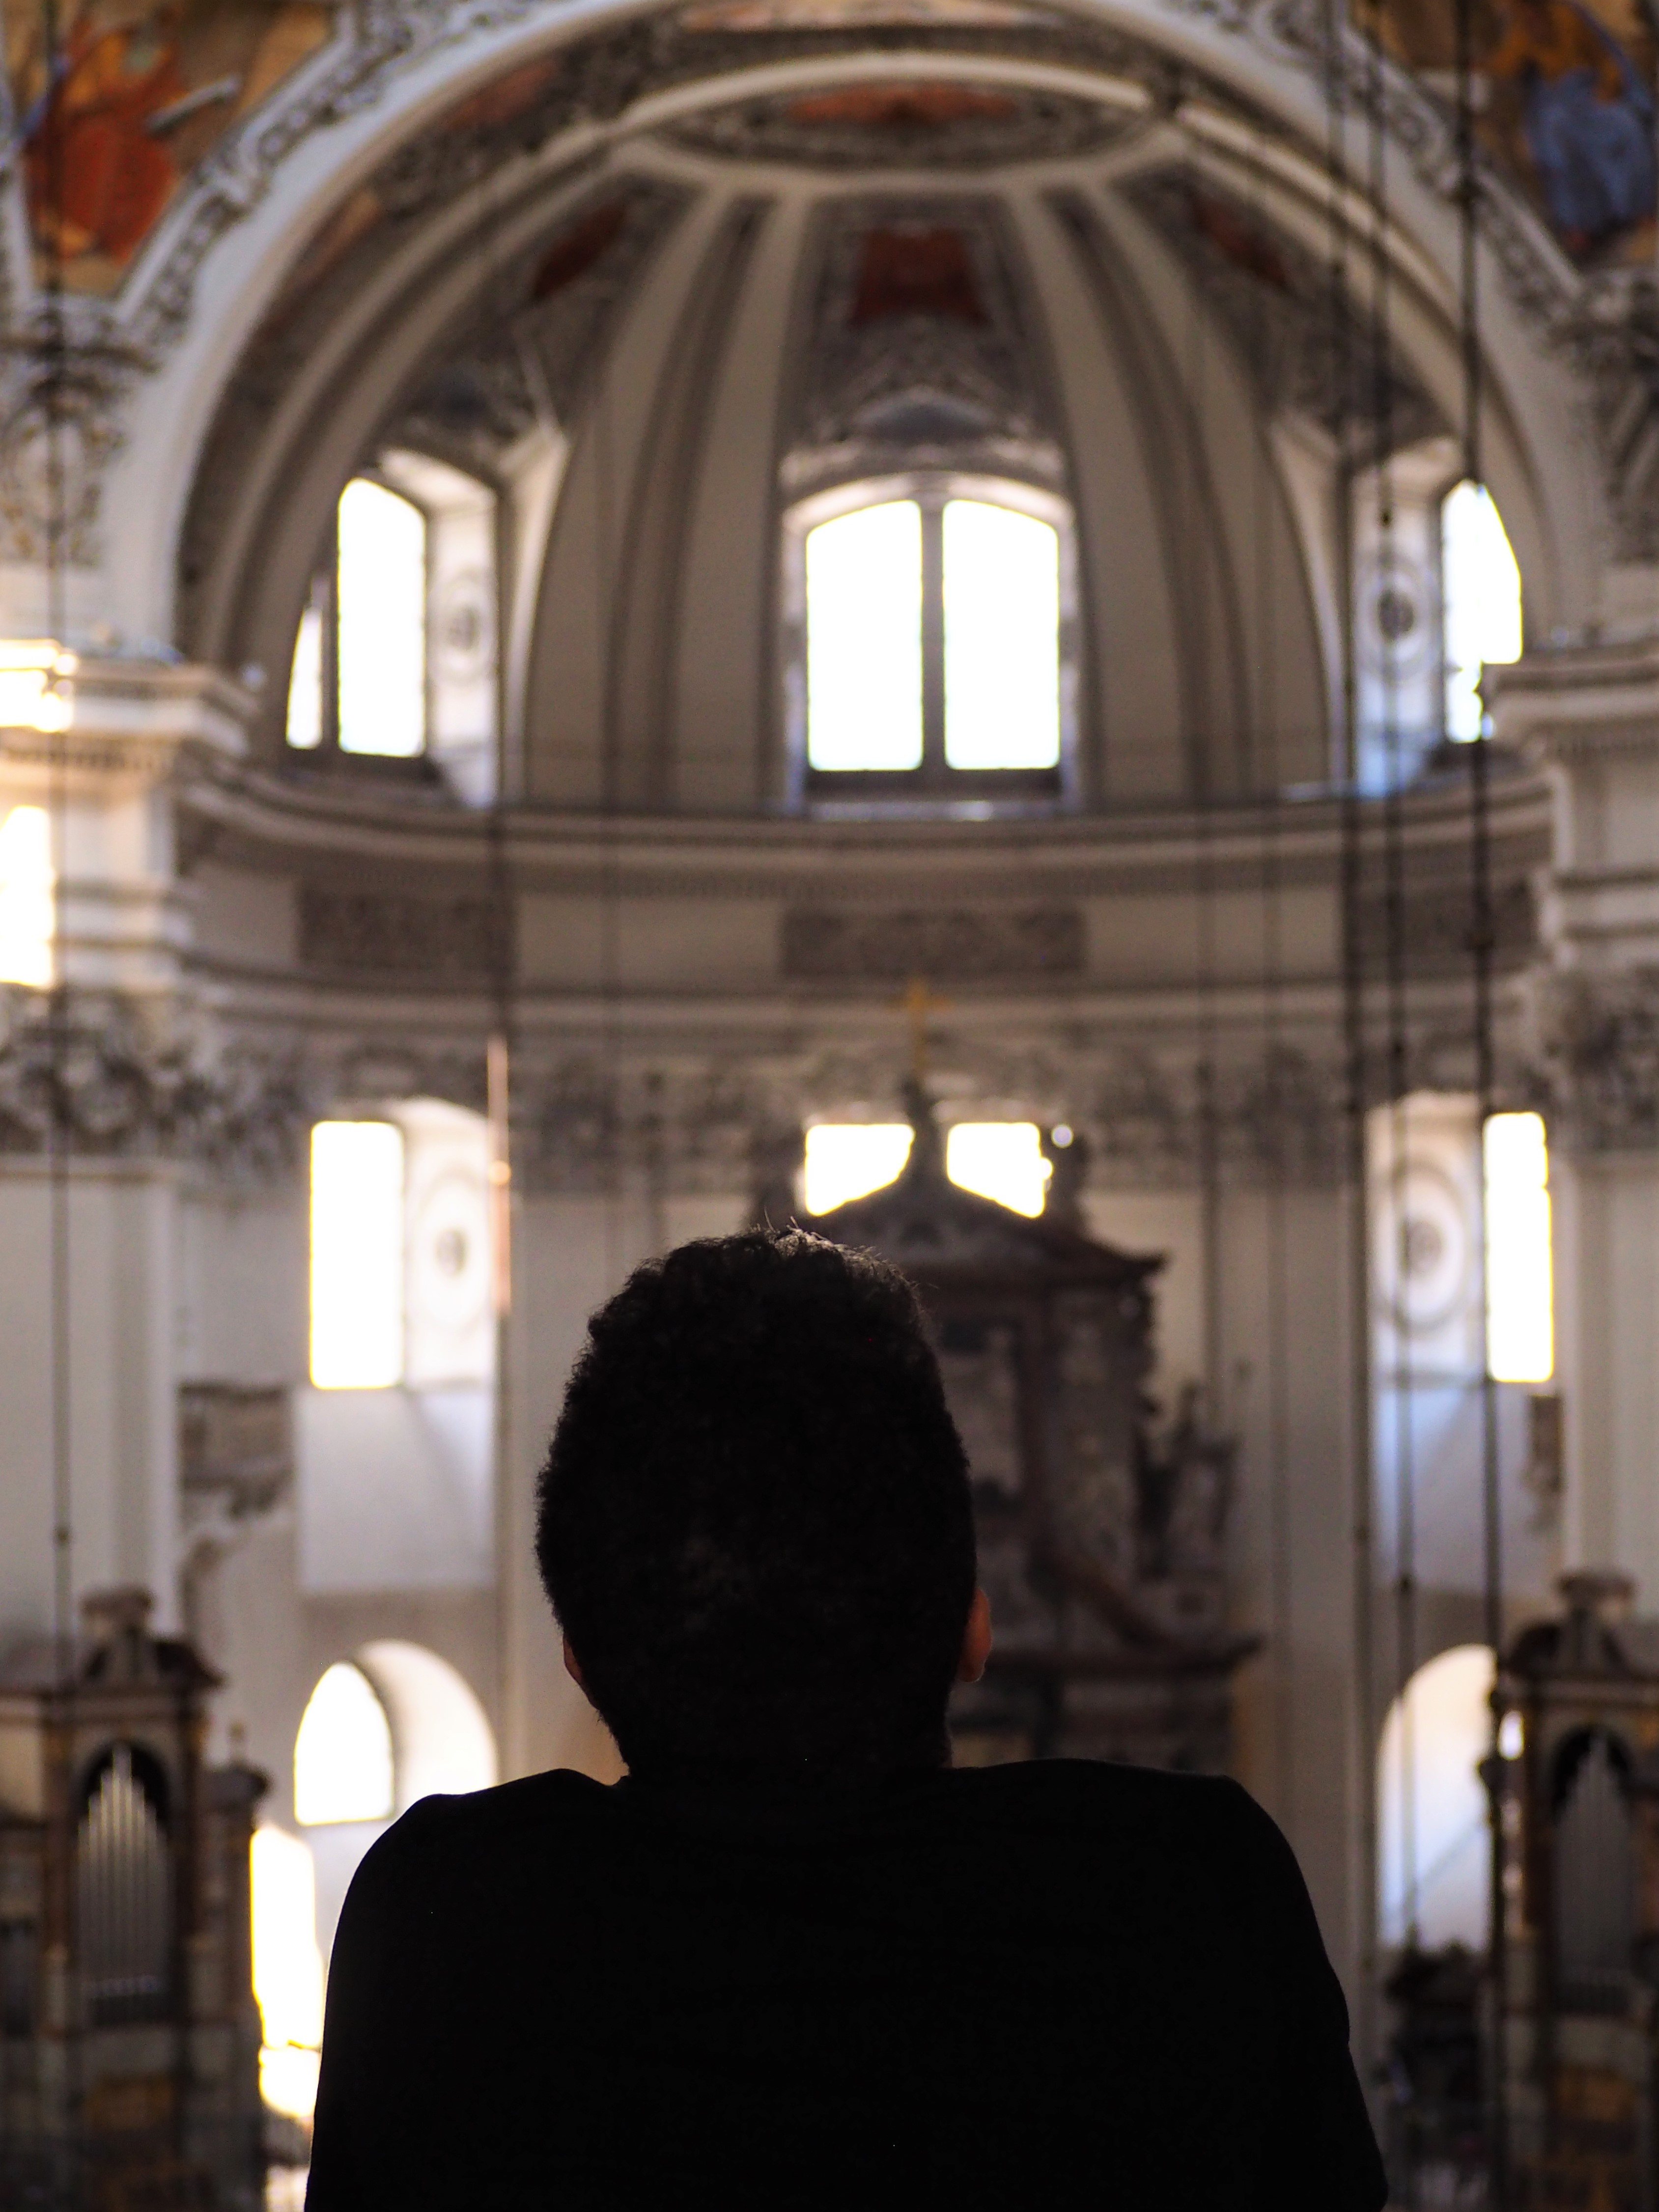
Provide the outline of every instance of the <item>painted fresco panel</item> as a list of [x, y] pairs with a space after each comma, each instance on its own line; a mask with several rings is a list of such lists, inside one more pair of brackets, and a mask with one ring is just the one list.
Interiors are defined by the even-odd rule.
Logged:
[[45, 0], [4, 0], [4, 50], [33, 238], [40, 258], [58, 248], [67, 287], [94, 295], [112, 294], [191, 169], [331, 34], [333, 0], [58, 0], [57, 55], [48, 61]]
[[[1651, 261], [1655, 248], [1656, 15], [1652, 0], [1474, 0], [1474, 27], [1481, 140], [1487, 152], [1517, 181], [1570, 257], [1582, 268]], [[1416, 70], [1431, 91], [1449, 102], [1455, 88], [1456, 0], [1362, 0], [1358, 17], [1364, 28], [1378, 27], [1386, 50]]]

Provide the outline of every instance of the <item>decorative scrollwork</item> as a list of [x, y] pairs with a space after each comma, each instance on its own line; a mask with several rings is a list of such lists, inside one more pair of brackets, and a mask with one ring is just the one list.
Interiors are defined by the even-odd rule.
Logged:
[[287, 1171], [297, 1155], [299, 1135], [312, 1115], [296, 1062], [238, 1043], [212, 1054], [193, 1037], [158, 1030], [130, 1002], [106, 994], [12, 991], [7, 994], [0, 1029], [0, 1153], [42, 1153], [57, 1133], [75, 1155], [110, 1158], [164, 1157], [191, 1161], [211, 1174], [262, 1180]]

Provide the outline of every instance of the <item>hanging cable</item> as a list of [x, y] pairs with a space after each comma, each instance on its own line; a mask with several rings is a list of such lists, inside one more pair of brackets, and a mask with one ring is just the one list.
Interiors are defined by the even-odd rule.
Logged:
[[[1496, 1385], [1490, 1362], [1485, 1133], [1495, 1099], [1492, 992], [1495, 936], [1491, 854], [1489, 731], [1485, 715], [1470, 748], [1470, 935], [1472, 1008], [1476, 1067], [1480, 1306], [1481, 1475], [1484, 1626], [1496, 1671], [1503, 1662], [1504, 1614], [1500, 1465]], [[1484, 483], [1482, 441], [1483, 366], [1480, 337], [1479, 251], [1480, 183], [1476, 149], [1473, 0], [1455, 0], [1460, 332], [1463, 389], [1462, 459], [1464, 476], [1477, 488]], [[1488, 2102], [1489, 2201], [1496, 2212], [1507, 2212], [1511, 2193], [1508, 2118], [1508, 1966], [1503, 1794], [1496, 1785], [1504, 1771], [1496, 1735], [1500, 1717], [1494, 1700], [1490, 1759], [1490, 1917], [1491, 2043]]]
[[1336, 0], [1321, 0], [1327, 131], [1326, 152], [1337, 590], [1340, 687], [1334, 752], [1340, 794], [1340, 890], [1346, 1147], [1351, 1524], [1354, 1653], [1352, 1765], [1356, 1819], [1360, 1951], [1355, 2039], [1367, 2072], [1376, 2058], [1377, 1854], [1375, 1741], [1373, 1466], [1370, 1233], [1366, 1115], [1369, 1079], [1362, 930], [1364, 828], [1358, 747], [1352, 511], [1354, 474], [1351, 415], [1352, 365], [1347, 195], [1346, 45]]
[[[52, 1567], [53, 1638], [60, 1689], [66, 1694], [74, 1681], [74, 1620], [70, 1158], [73, 1134], [68, 1095], [70, 1004], [64, 927], [68, 878], [68, 735], [61, 729], [52, 735], [48, 748], [48, 810], [56, 898], [49, 1024], [50, 1074], [47, 1128], [51, 1267], [51, 1353], [52, 1491]], [[38, 386], [45, 427], [45, 626], [47, 639], [61, 650], [67, 626], [65, 418], [68, 344], [62, 236], [66, 184], [62, 81], [64, 67], [58, 0], [44, 0], [42, 13], [45, 83], [41, 110], [40, 261], [42, 289], [41, 374]]]
[[[69, 883], [69, 716], [54, 713], [47, 750], [49, 836], [55, 880], [48, 1023], [47, 1189], [49, 1216], [49, 1335], [52, 1510], [50, 1569], [56, 1723], [67, 1735], [76, 1688], [73, 1419], [71, 1158], [74, 1132], [70, 1096], [70, 986], [67, 970], [65, 914]], [[55, 659], [46, 686], [49, 697], [60, 680], [67, 640], [67, 478], [65, 446], [69, 346], [63, 238], [66, 189], [64, 82], [67, 65], [58, 0], [42, 0], [43, 79], [38, 219], [33, 223], [41, 291], [40, 371], [37, 389], [44, 419], [45, 631]], [[66, 1990], [72, 1940], [73, 1807], [64, 1805], [47, 1854], [49, 1942]], [[65, 2196], [77, 2202], [81, 2183], [81, 2127], [84, 2095], [78, 2007], [71, 2001], [61, 2024], [66, 2136], [60, 2150]]]
[[[1297, 1799], [1295, 1747], [1294, 1583], [1291, 1545], [1290, 1382], [1288, 1357], [1290, 1271], [1283, 1018], [1282, 763], [1277, 674], [1278, 577], [1271, 456], [1264, 424], [1253, 425], [1250, 530], [1258, 667], [1251, 769], [1259, 795], [1260, 895], [1261, 900], [1264, 1099], [1267, 1137], [1266, 1475], [1268, 1506], [1269, 1651], [1272, 1672], [1274, 1796], [1279, 1823], [1294, 1832]], [[1249, 349], [1260, 406], [1267, 410], [1276, 398], [1268, 386], [1270, 354], [1264, 292], [1258, 283], [1250, 291]], [[1259, 130], [1253, 130], [1249, 160], [1249, 210], [1253, 233], [1263, 231], [1261, 144]]]
[[1405, 1243], [1405, 1179], [1409, 1134], [1409, 1035], [1406, 954], [1404, 759], [1399, 707], [1398, 634], [1393, 616], [1395, 539], [1392, 347], [1386, 81], [1379, 19], [1373, 11], [1365, 39], [1373, 453], [1376, 534], [1374, 628], [1379, 678], [1382, 776], [1383, 948], [1390, 1179], [1387, 1208], [1395, 1307], [1390, 1390], [1393, 1416], [1395, 1688], [1401, 1704], [1398, 1838], [1404, 1943], [1413, 1950], [1419, 1942], [1416, 1826], [1416, 1755], [1412, 1707], [1406, 1693], [1416, 1667], [1417, 1627], [1414, 1382], [1408, 1297], [1410, 1255]]
[[[1196, 1072], [1196, 1139], [1200, 1200], [1204, 1382], [1208, 1421], [1218, 1431], [1228, 1419], [1224, 1396], [1224, 1342], [1217, 1042], [1215, 913], [1212, 836], [1214, 720], [1210, 672], [1207, 564], [1189, 559], [1185, 573], [1194, 579], [1184, 626], [1189, 673], [1187, 712], [1189, 774], [1195, 830], [1194, 859], [1196, 896], [1195, 992], [1199, 1048]], [[1180, 543], [1189, 549], [1208, 542], [1203, 493], [1206, 361], [1203, 303], [1195, 274], [1189, 274], [1187, 288], [1188, 328], [1182, 414], [1188, 452], [1180, 475]], [[1189, 127], [1183, 140], [1183, 184], [1190, 219], [1196, 220], [1200, 197], [1194, 136]], [[1182, 580], [1175, 575], [1170, 587], [1179, 591]]]
[[617, 635], [619, 583], [616, 565], [614, 426], [609, 357], [596, 362], [592, 400], [595, 477], [594, 529], [596, 643], [600, 676], [600, 839], [599, 987], [601, 1000], [601, 1157], [599, 1164], [604, 1200], [605, 1289], [607, 1296], [616, 1288], [623, 1269], [624, 1248], [621, 1149], [623, 1109], [619, 1028], [619, 811], [621, 798], [620, 678], [623, 641]]
[[[512, 1085], [515, 1041], [516, 933], [507, 810], [518, 793], [508, 789], [509, 747], [502, 690], [498, 678], [496, 738], [493, 787], [485, 825], [485, 848], [489, 1018], [485, 1046], [485, 1107], [488, 1144], [488, 1196], [492, 1310], [495, 1322], [494, 1437], [496, 1507], [496, 1659], [499, 1711], [504, 1719], [511, 1711], [512, 1652], [507, 1632], [514, 1534], [505, 1503], [508, 1492], [513, 1445], [511, 1337], [514, 1211], [512, 1125]], [[479, 224], [483, 274], [477, 291], [477, 342], [487, 343], [510, 318], [511, 304], [499, 297], [497, 213], [489, 169], [479, 179]]]

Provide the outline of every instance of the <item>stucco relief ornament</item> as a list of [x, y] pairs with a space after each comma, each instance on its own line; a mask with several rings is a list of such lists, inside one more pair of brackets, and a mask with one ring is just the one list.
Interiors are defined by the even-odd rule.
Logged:
[[[1652, 462], [1632, 471], [1626, 459], [1640, 445], [1645, 456], [1659, 419], [1659, 366], [1656, 362], [1659, 311], [1650, 267], [1577, 267], [1570, 245], [1524, 198], [1514, 174], [1505, 185], [1487, 151], [1478, 155], [1474, 183], [1480, 237], [1513, 303], [1586, 387], [1583, 426], [1602, 453], [1618, 558], [1650, 559], [1658, 543]], [[1316, 79], [1322, 93], [1355, 117], [1369, 116], [1378, 96], [1390, 140], [1403, 151], [1417, 179], [1443, 201], [1455, 201], [1462, 184], [1454, 117], [1407, 70], [1388, 59], [1378, 72], [1361, 33], [1344, 21], [1333, 53], [1326, 0], [1165, 0], [1176, 12], [1208, 21]]]
[[134, 305], [133, 334], [148, 348], [164, 349], [181, 334], [187, 322], [197, 274], [216, 239], [264, 198], [283, 164], [313, 132], [376, 105], [396, 77], [414, 69], [441, 48], [507, 27], [544, 7], [547, 0], [364, 0], [358, 8], [339, 11], [346, 26], [270, 105], [259, 107], [215, 150], [190, 181], [187, 212], [165, 258]]
[[96, 558], [95, 529], [103, 471], [122, 443], [121, 408], [143, 361], [137, 350], [120, 340], [106, 312], [73, 304], [61, 351], [38, 315], [0, 340], [0, 559], [40, 562], [52, 554], [70, 563], [88, 563]]
[[82, 993], [54, 994], [9, 989], [0, 993], [0, 1152], [39, 1153], [46, 1148], [55, 1123], [76, 1154], [108, 1158], [170, 1158], [191, 1162], [212, 1173], [257, 1180], [282, 1173], [292, 1164], [311, 1108], [293, 1060], [241, 1044], [215, 1054], [188, 1035], [160, 1030], [117, 997]]
[[534, 1190], [609, 1194], [625, 1185], [659, 1194], [744, 1194], [752, 1188], [756, 1131], [778, 1126], [779, 1117], [755, 1072], [749, 1067], [692, 1063], [610, 1065], [602, 1058], [583, 1054], [549, 1060], [531, 1053], [514, 1066], [515, 1172]]
[[1648, 1151], [1659, 1145], [1659, 969], [1646, 968], [1594, 978], [1580, 975], [1550, 977], [1540, 993], [1539, 1026], [1553, 1130], [1577, 1152]]

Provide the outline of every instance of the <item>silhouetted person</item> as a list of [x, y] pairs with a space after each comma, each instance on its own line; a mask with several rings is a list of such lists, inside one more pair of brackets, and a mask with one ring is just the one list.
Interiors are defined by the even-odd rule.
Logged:
[[333, 1954], [310, 2192], [311, 2212], [649, 2207], [1098, 2206], [1117, 2212], [1376, 2212], [1387, 2191], [1347, 2049], [1346, 2008], [1291, 1853], [1274, 1825], [1234, 1783], [1068, 1760], [952, 1771], [945, 1717], [952, 1680], [975, 1677], [989, 1648], [963, 1455], [910, 1287], [884, 1263], [798, 1232], [758, 1232], [688, 1246], [642, 1268], [592, 1320], [542, 1476], [537, 1552], [571, 1666], [613, 1731], [630, 1772], [612, 1787], [560, 1770], [466, 1797], [423, 1800], [372, 1848], [349, 1889]]

